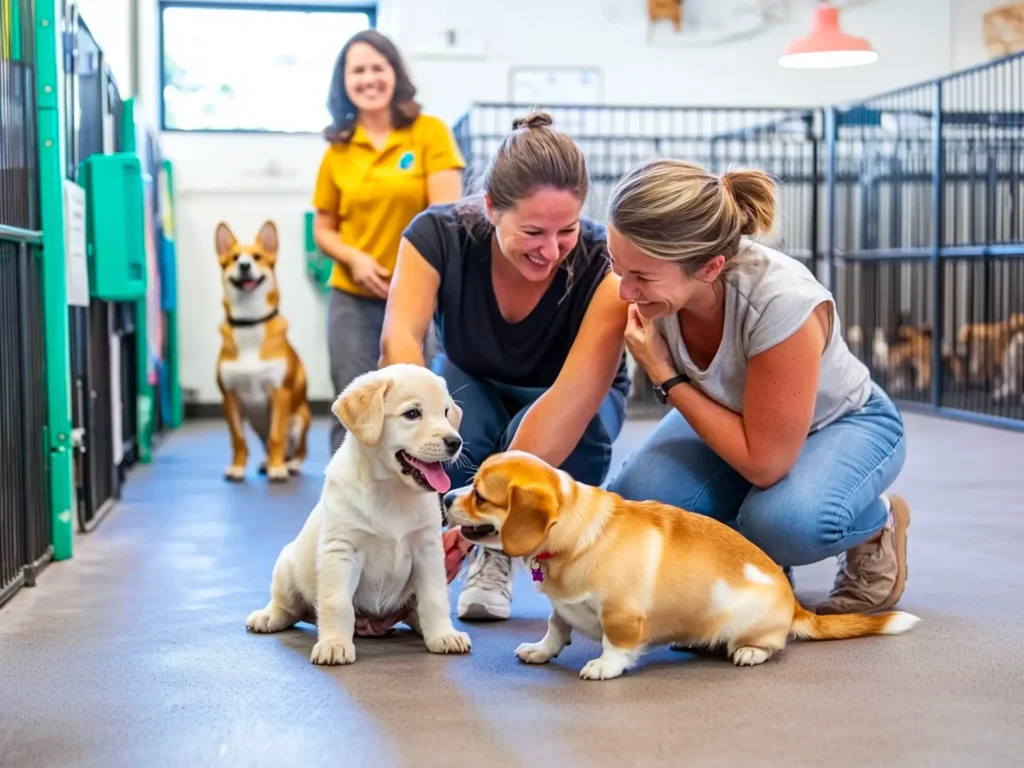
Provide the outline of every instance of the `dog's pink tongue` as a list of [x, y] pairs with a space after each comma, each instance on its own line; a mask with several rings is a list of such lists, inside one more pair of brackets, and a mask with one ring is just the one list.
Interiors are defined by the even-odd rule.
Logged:
[[413, 462], [423, 475], [433, 489], [442, 494], [447, 492], [451, 486], [451, 481], [440, 463], [427, 463], [414, 459]]

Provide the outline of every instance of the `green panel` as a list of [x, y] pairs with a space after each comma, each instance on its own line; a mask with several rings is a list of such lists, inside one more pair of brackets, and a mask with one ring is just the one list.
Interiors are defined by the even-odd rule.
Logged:
[[[180, 365], [177, 304], [175, 299], [174, 308], [166, 312], [166, 341], [170, 407], [170, 417], [169, 426], [173, 428], [180, 427], [183, 421], [183, 402], [180, 384]], [[171, 258], [176, 260], [176, 251], [174, 189], [174, 178], [173, 165], [168, 159], [162, 162], [165, 179], [166, 208], [164, 212], [164, 236], [169, 242]], [[175, 277], [174, 291], [176, 292], [177, 286]]]
[[134, 114], [135, 110], [135, 101], [133, 97], [122, 101], [122, 147], [122, 151], [136, 153], [136, 133], [135, 118]]
[[[135, 324], [136, 331], [137, 385], [138, 389], [137, 404], [138, 428], [138, 459], [140, 463], [151, 463], [152, 421], [155, 395], [153, 386], [149, 383], [149, 357], [147, 303], [144, 297], [136, 301]], [[137, 154], [135, 114], [135, 99], [131, 98], [124, 101], [122, 107], [122, 152]]]
[[21, 61], [23, 56], [21, 32], [20, 4], [15, 0], [10, 6], [10, 18], [3, 20], [9, 24], [10, 34], [10, 45], [9, 58], [14, 61]]
[[[55, 22], [62, 0], [35, 0], [35, 18], [36, 36], [34, 40], [36, 67], [37, 107], [40, 111], [48, 109], [58, 110], [57, 80], [58, 76], [57, 63], [57, 30]], [[63, 171], [59, 177], [63, 181]]]
[[137, 300], [145, 295], [147, 281], [145, 243], [142, 169], [139, 158], [134, 154], [121, 153], [108, 155], [93, 154], [82, 165], [82, 184], [86, 191], [87, 205], [86, 229], [90, 296], [107, 301], [116, 302]]
[[316, 245], [313, 233], [315, 214], [307, 211], [304, 215], [305, 233], [305, 256], [307, 272], [312, 280], [325, 292], [330, 291], [329, 280], [333, 266], [332, 261], [321, 252]]
[[51, 507], [54, 555], [57, 561], [72, 557], [74, 493], [71, 444], [70, 353], [68, 333], [68, 309], [66, 291], [63, 188], [64, 175], [60, 155], [61, 130], [55, 90], [57, 71], [55, 9], [55, 0], [36, 0], [35, 11], [37, 80], [39, 85], [38, 122], [40, 188], [43, 240], [43, 291], [49, 450], [50, 456]]

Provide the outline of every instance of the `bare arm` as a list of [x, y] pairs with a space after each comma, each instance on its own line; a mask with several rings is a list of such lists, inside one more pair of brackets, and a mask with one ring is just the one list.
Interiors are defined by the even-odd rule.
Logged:
[[770, 487], [787, 475], [796, 462], [805, 442], [812, 420], [820, 373], [820, 361], [827, 337], [829, 303], [823, 303], [794, 334], [784, 341], [750, 359], [748, 365], [742, 416], [717, 403], [689, 384], [674, 387], [669, 392], [669, 401], [686, 419], [698, 436], [730, 465], [758, 488]]
[[621, 360], [628, 305], [618, 297], [618, 277], [609, 272], [594, 294], [576, 339], [555, 383], [528, 408], [510, 445], [510, 449], [525, 450], [557, 467], [572, 453], [611, 387]]
[[357, 249], [347, 245], [342, 240], [339, 233], [340, 221], [338, 215], [318, 209], [314, 221], [314, 242], [321, 251], [330, 258], [346, 267], [350, 267], [353, 260], [363, 254]]
[[428, 204], [432, 205], [453, 202], [460, 199], [462, 191], [462, 171], [456, 168], [443, 170], [430, 174], [427, 179]]
[[383, 366], [398, 363], [424, 364], [422, 349], [430, 320], [435, 308], [440, 281], [440, 275], [409, 241], [403, 238], [400, 243], [397, 261], [386, 306], [381, 339], [381, 355], [379, 364]]
[[376, 297], [384, 298], [388, 295], [390, 274], [374, 258], [344, 243], [338, 231], [339, 221], [338, 215], [318, 209], [314, 222], [314, 242], [324, 254], [347, 269], [356, 283]]

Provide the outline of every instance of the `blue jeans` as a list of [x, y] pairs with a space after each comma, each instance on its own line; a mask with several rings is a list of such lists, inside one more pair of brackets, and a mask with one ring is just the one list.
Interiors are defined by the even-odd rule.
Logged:
[[795, 465], [784, 479], [764, 490], [754, 487], [713, 451], [696, 435], [678, 411], [668, 414], [610, 484], [608, 488], [633, 501], [650, 499], [716, 518], [731, 525], [783, 567], [805, 565], [834, 556], [870, 539], [887, 522], [887, 510], [880, 497], [899, 473], [905, 461], [906, 446], [902, 417], [887, 395], [876, 385], [865, 405], [808, 436]]
[[[471, 376], [456, 366], [442, 353], [432, 360], [431, 369], [445, 379], [450, 393], [463, 410], [462, 422], [459, 430], [464, 442], [463, 459], [447, 470], [454, 488], [469, 485], [477, 468], [490, 455], [507, 450], [528, 407], [547, 390], [541, 387], [518, 387]], [[612, 444], [620, 432], [625, 416], [625, 396], [617, 390], [611, 390], [602, 402], [598, 412], [589, 424], [576, 447], [560, 468], [568, 472], [578, 481], [599, 486], [606, 477], [611, 460]]]

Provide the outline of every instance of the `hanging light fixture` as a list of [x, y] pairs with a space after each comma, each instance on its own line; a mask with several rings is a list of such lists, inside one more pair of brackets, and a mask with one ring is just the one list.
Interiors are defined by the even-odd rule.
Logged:
[[781, 66], [789, 68], [836, 68], [858, 66], [874, 63], [879, 57], [866, 39], [844, 34], [839, 27], [839, 11], [827, 0], [821, 0], [816, 8], [813, 28], [810, 34], [791, 43], [778, 61]]

